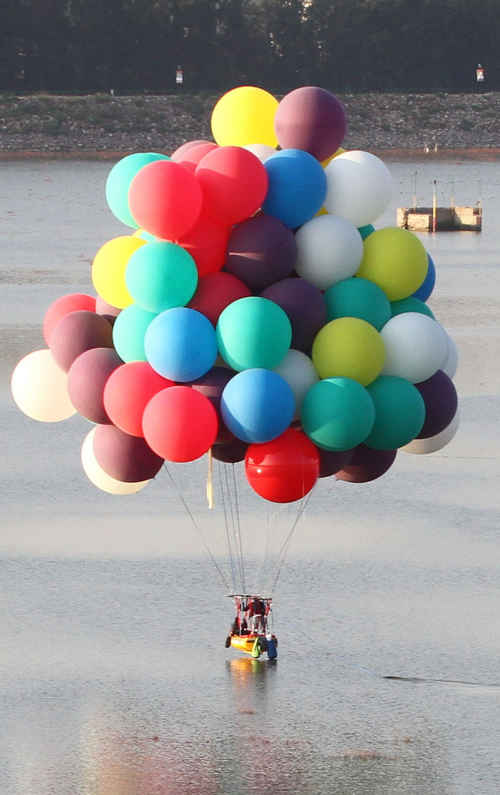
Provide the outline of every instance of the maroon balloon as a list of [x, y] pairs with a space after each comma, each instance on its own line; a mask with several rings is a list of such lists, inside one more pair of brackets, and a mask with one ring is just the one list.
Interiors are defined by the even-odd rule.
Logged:
[[224, 269], [239, 278], [254, 291], [258, 291], [290, 275], [295, 267], [297, 256], [297, 247], [294, 234], [277, 218], [261, 213], [236, 225], [229, 238], [226, 261]]
[[98, 464], [111, 477], [122, 482], [139, 482], [153, 478], [165, 461], [153, 451], [142, 437], [132, 436], [122, 431], [112, 424], [96, 426], [93, 444], [94, 455]]
[[446, 428], [456, 414], [458, 402], [456, 389], [451, 379], [445, 372], [438, 370], [434, 375], [425, 381], [415, 384], [425, 402], [426, 415], [423, 427], [416, 438], [427, 438], [436, 435]]
[[216, 410], [219, 422], [219, 429], [215, 444], [222, 444], [233, 440], [235, 437], [224, 424], [221, 416], [220, 407], [221, 396], [225, 386], [231, 378], [235, 375], [234, 371], [227, 368], [216, 366], [191, 384], [192, 388], [200, 392], [209, 399]]
[[77, 357], [88, 349], [103, 347], [113, 348], [112, 326], [106, 318], [93, 312], [87, 311], [76, 311], [64, 316], [53, 329], [49, 339], [49, 345], [55, 360], [63, 370], [68, 371]]
[[274, 122], [275, 130], [281, 149], [293, 148], [305, 150], [321, 161], [325, 160], [337, 150], [345, 137], [346, 129], [346, 119], [344, 107], [337, 97], [327, 90], [313, 86], [305, 86], [294, 90], [283, 97], [278, 106]]
[[311, 349], [314, 338], [319, 330], [327, 322], [327, 310], [325, 300], [321, 291], [315, 286], [301, 278], [290, 277], [275, 283], [261, 292], [261, 296], [274, 301], [285, 311], [289, 318], [292, 326], [292, 338], [291, 347], [298, 350], [308, 353]]
[[232, 441], [224, 444], [216, 444], [212, 446], [212, 454], [215, 459], [225, 463], [236, 463], [244, 460], [248, 448], [248, 444], [234, 437]]
[[338, 472], [350, 463], [353, 454], [353, 450], [339, 451], [331, 451], [324, 449], [318, 448], [320, 463], [319, 477], [321, 478], [330, 476]]
[[68, 372], [68, 391], [72, 403], [79, 413], [93, 422], [103, 424], [111, 422], [105, 409], [103, 399], [104, 388], [109, 377], [113, 371], [124, 363], [113, 348], [93, 348], [83, 353], [75, 359]]
[[339, 480], [354, 483], [365, 483], [376, 479], [384, 474], [392, 465], [396, 457], [397, 450], [377, 450], [362, 444], [353, 449], [350, 462], [334, 475]]

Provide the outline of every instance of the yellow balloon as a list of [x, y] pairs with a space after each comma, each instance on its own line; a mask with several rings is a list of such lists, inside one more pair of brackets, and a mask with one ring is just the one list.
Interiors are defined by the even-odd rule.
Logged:
[[214, 139], [221, 146], [231, 145], [244, 147], [250, 144], [266, 144], [272, 147], [276, 147], [278, 143], [274, 128], [274, 119], [279, 102], [271, 94], [263, 89], [252, 86], [242, 86], [231, 90], [222, 96], [213, 108], [211, 119], [211, 128]]
[[92, 267], [92, 281], [97, 292], [102, 299], [113, 306], [122, 309], [133, 303], [133, 298], [126, 287], [125, 274], [128, 262], [131, 256], [137, 249], [146, 244], [146, 241], [132, 235], [125, 235], [111, 239], [100, 248], [94, 259]]
[[343, 376], [357, 381], [364, 386], [372, 382], [381, 372], [385, 362], [385, 348], [383, 340], [378, 331], [369, 323], [361, 319], [350, 317], [343, 317], [329, 322], [319, 331], [314, 340], [312, 351], [312, 359], [315, 367], [321, 379]]
[[378, 230], [369, 235], [364, 241], [364, 252], [360, 267], [356, 275], [370, 280], [378, 285], [386, 294], [391, 302], [409, 297], [420, 287], [426, 276], [428, 268], [428, 258], [427, 253], [422, 243], [416, 235], [409, 231], [395, 227], [387, 227]]
[[339, 147], [335, 152], [323, 161], [322, 160], [321, 164], [324, 168], [336, 157], [348, 151], [341, 147]]

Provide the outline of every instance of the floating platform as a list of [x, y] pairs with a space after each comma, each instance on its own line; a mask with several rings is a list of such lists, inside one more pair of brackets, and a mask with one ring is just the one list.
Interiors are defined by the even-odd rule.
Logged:
[[482, 209], [481, 205], [471, 206], [437, 207], [438, 208], [427, 207], [397, 208], [397, 226], [412, 231], [481, 231], [482, 223]]

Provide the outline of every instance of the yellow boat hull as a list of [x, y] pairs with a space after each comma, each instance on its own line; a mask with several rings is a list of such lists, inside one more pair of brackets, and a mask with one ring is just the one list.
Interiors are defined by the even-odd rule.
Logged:
[[252, 635], [232, 635], [230, 645], [231, 647], [250, 655], [257, 660], [264, 651], [268, 651], [268, 656], [274, 658], [276, 654], [277, 639], [274, 635], [272, 636], [273, 640], [273, 653], [268, 645], [264, 636]]

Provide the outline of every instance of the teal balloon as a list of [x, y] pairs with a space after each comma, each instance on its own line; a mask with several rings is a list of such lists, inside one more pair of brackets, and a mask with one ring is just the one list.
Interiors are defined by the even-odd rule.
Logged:
[[138, 361], [146, 361], [147, 359], [144, 348], [144, 339], [146, 331], [156, 314], [145, 310], [135, 304], [131, 304], [120, 312], [115, 321], [113, 327], [113, 343], [116, 350], [121, 359], [125, 362]]
[[271, 370], [278, 366], [290, 348], [292, 336], [292, 329], [290, 321], [284, 310], [273, 301], [261, 297], [251, 296], [236, 300], [227, 306], [220, 315], [216, 328], [218, 345], [220, 354], [227, 364], [235, 370], [240, 371], [250, 368], [263, 368]]
[[369, 224], [358, 228], [358, 230], [363, 240], [364, 240], [371, 234], [375, 231], [375, 227], [373, 225]]
[[159, 241], [147, 243], [136, 250], [128, 260], [125, 277], [127, 287], [135, 302], [142, 308], [150, 312], [159, 313], [168, 309], [186, 305], [195, 293], [198, 281], [198, 271], [193, 257], [181, 246], [171, 242]]
[[328, 321], [343, 317], [353, 317], [365, 320], [370, 323], [379, 331], [391, 317], [391, 305], [384, 291], [372, 281], [359, 277], [353, 277], [337, 282], [326, 290], [324, 295], [327, 308], [327, 317]]
[[420, 432], [424, 424], [426, 413], [425, 404], [422, 396], [416, 386], [403, 378], [392, 376], [380, 376], [366, 388], [375, 406], [375, 419], [372, 430], [364, 442], [367, 446], [381, 450], [391, 450], [405, 445], [415, 438]]
[[393, 316], [404, 313], [411, 312], [416, 312], [427, 315], [434, 319], [434, 314], [427, 304], [416, 298], [411, 296], [400, 300], [391, 302], [390, 306], [391, 308], [391, 315]]
[[157, 242], [161, 239], [148, 232], [144, 229], [139, 229], [134, 235], [147, 242]]
[[356, 381], [346, 377], [336, 377], [321, 380], [312, 386], [307, 392], [303, 402], [301, 416], [303, 428], [308, 437], [319, 447], [329, 450], [339, 451], [351, 449], [363, 442], [371, 432], [375, 418], [375, 408], [371, 397], [366, 388]]
[[125, 224], [134, 228], [138, 227], [130, 211], [128, 200], [128, 193], [131, 182], [142, 167], [158, 160], [171, 160], [168, 156], [157, 153], [136, 153], [126, 156], [117, 162], [112, 168], [107, 178], [105, 189], [106, 200], [109, 208], [116, 218]]

